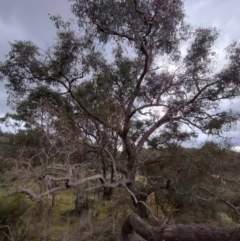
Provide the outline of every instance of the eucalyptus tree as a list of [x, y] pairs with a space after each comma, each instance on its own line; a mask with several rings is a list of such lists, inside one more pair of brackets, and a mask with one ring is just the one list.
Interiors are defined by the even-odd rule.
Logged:
[[[143, 147], [147, 144], [156, 142], [156, 138], [160, 137], [160, 144], [170, 140], [166, 132], [166, 128], [177, 134], [184, 140], [194, 134], [191, 130], [183, 136], [179, 135], [182, 126], [198, 129], [207, 134], [219, 134], [222, 128], [231, 126], [238, 118], [238, 113], [231, 111], [221, 111], [220, 107], [221, 101], [235, 98], [239, 95], [240, 75], [240, 44], [234, 41], [227, 49], [227, 60], [225, 65], [220, 69], [216, 67], [217, 56], [214, 50], [214, 44], [219, 36], [219, 32], [213, 28], [204, 28], [192, 29], [185, 21], [184, 3], [180, 0], [127, 0], [96, 0], [73, 0], [72, 11], [76, 15], [77, 25], [63, 21], [59, 15], [51, 17], [57, 29], [57, 37], [55, 43], [44, 52], [33, 43], [28, 41], [17, 41], [11, 44], [11, 49], [5, 61], [1, 63], [0, 72], [6, 82], [9, 98], [9, 103], [14, 108], [18, 108], [20, 103], [29, 98], [36, 89], [45, 88], [54, 95], [58, 106], [63, 100], [69, 104], [64, 116], [74, 127], [80, 131], [75, 134], [87, 133], [88, 140], [94, 140], [94, 144], [98, 145], [99, 140], [95, 139], [93, 133], [98, 129], [102, 139], [108, 137], [109, 148], [113, 147], [113, 141], [122, 147], [125, 160], [120, 157], [116, 164], [112, 158], [112, 164], [116, 172], [121, 171], [125, 175], [124, 184], [137, 194], [137, 190], [134, 186], [136, 174], [141, 164], [138, 158]], [[60, 107], [55, 114], [57, 119], [61, 120], [62, 116]], [[188, 46], [185, 54], [182, 47], [185, 42]], [[118, 186], [118, 179], [116, 174], [115, 184], [110, 186]], [[113, 134], [115, 138], [109, 138], [109, 133]], [[102, 182], [106, 187], [106, 182], [101, 178]], [[98, 125], [94, 130], [94, 123]]]
[[[139, 0], [125, 1], [89, 1], [75, 0], [71, 10], [77, 17], [79, 29], [83, 36], [105, 46], [113, 41], [118, 46], [114, 50], [112, 65], [108, 67], [102, 63], [95, 64], [106, 75], [105, 80], [106, 85], [110, 80], [112, 90], [105, 90], [109, 99], [114, 100], [119, 107], [117, 121], [110, 123], [96, 113], [91, 113], [91, 106], [87, 110], [106, 126], [116, 131], [121, 138], [128, 157], [127, 174], [128, 179], [134, 181], [138, 165], [137, 157], [144, 144], [153, 138], [156, 132], [164, 133], [164, 126], [171, 125], [179, 128], [183, 124], [199, 129], [203, 132], [217, 135], [224, 125], [229, 125], [237, 119], [238, 115], [232, 111], [224, 112], [218, 109], [222, 99], [231, 99], [239, 95], [239, 45], [236, 41], [227, 48], [228, 62], [222, 69], [215, 68], [216, 54], [214, 50], [214, 44], [220, 34], [216, 29], [206, 28], [191, 29], [185, 22], [185, 15], [183, 1], [177, 0], [164, 1], [160, 0], [144, 1]], [[181, 44], [188, 40], [189, 45], [185, 55], [181, 53]], [[80, 99], [81, 105], [86, 106]]]

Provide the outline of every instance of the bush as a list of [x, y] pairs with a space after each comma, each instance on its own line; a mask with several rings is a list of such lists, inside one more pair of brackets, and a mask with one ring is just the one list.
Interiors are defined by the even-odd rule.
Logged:
[[28, 206], [26, 202], [25, 203], [24, 198], [23, 196], [19, 194], [20, 195], [15, 195], [7, 198], [3, 197], [4, 196], [0, 197], [0, 227], [2, 227], [0, 230], [0, 241], [1, 241], [9, 240], [9, 237], [16, 241], [25, 241], [28, 235], [27, 231], [21, 219], [21, 217], [26, 211]]

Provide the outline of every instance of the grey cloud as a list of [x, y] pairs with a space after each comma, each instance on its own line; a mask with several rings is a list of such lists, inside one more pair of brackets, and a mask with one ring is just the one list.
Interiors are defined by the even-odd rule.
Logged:
[[226, 34], [234, 36], [238, 36], [240, 35], [239, 31], [237, 34], [234, 30], [239, 29], [238, 24], [240, 17], [239, 13], [240, 3], [239, 1], [231, 0], [226, 1], [212, 0], [202, 0], [198, 1], [186, 0], [185, 2], [186, 14], [189, 20], [193, 25], [195, 27], [216, 27], [222, 31]]
[[0, 59], [1, 61], [9, 48], [8, 41], [21, 40], [30, 40], [32, 41], [41, 47], [45, 47], [46, 44], [52, 42], [54, 38], [56, 33], [55, 28], [53, 24], [50, 20], [48, 15], [49, 13], [53, 15], [60, 14], [64, 19], [68, 19], [74, 17], [70, 10], [70, 5], [68, 1], [64, 0], [43, 0], [39, 1], [27, 0], [0, 0], [0, 29], [1, 33], [0, 44]]

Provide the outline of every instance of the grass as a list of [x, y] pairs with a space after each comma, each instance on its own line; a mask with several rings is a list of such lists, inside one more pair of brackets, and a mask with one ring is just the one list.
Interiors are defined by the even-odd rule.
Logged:
[[[13, 214], [21, 221], [18, 226], [14, 225], [13, 218], [10, 223], [8, 219], [5, 224], [9, 224], [14, 231], [19, 233], [18, 236], [23, 236], [26, 240], [39, 241], [52, 240], [65, 241], [104, 240], [108, 241], [106, 237], [110, 236], [119, 229], [122, 223], [127, 216], [132, 213], [133, 207], [131, 199], [128, 193], [123, 189], [115, 189], [111, 200], [105, 200], [99, 199], [93, 194], [89, 195], [89, 199], [95, 199], [95, 203], [93, 209], [91, 210], [94, 215], [86, 213], [81, 216], [72, 213], [75, 206], [75, 192], [72, 188], [58, 193], [56, 197], [54, 209], [49, 213], [49, 209], [51, 201], [51, 196], [49, 196], [44, 199], [46, 203], [42, 210], [39, 211], [39, 204], [32, 202], [27, 196], [21, 195], [15, 195], [7, 198], [3, 197], [11, 190], [12, 191], [16, 190], [17, 186], [13, 185], [10, 189], [0, 188], [0, 215], [11, 218]], [[234, 223], [231, 217], [226, 212], [222, 211], [217, 214], [217, 220], [205, 220], [199, 216], [200, 221], [218, 225], [219, 226], [232, 226]], [[189, 222], [196, 221], [196, 213], [186, 212], [181, 217], [171, 220], [171, 223], [183, 222], [187, 220]], [[151, 208], [154, 214], [161, 219], [162, 215], [160, 208], [157, 209], [154, 196], [150, 194], [147, 203]], [[146, 182], [144, 178], [138, 177], [136, 182]], [[34, 188], [37, 186], [29, 184]], [[21, 241], [23, 240], [17, 239], [15, 241]], [[23, 231], [17, 231], [18, 229]]]

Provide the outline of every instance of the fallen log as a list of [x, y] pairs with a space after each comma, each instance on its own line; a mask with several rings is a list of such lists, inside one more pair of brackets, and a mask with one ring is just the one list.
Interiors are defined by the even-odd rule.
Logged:
[[218, 227], [210, 226], [199, 224], [193, 224], [185, 225], [181, 224], [173, 225], [163, 225], [158, 227], [154, 227], [147, 224], [136, 214], [131, 214], [126, 220], [123, 225], [121, 232], [121, 237], [122, 241], [131, 241], [130, 234], [135, 232], [143, 238], [148, 241], [209, 241], [240, 241], [240, 228], [230, 229], [223, 229]]

